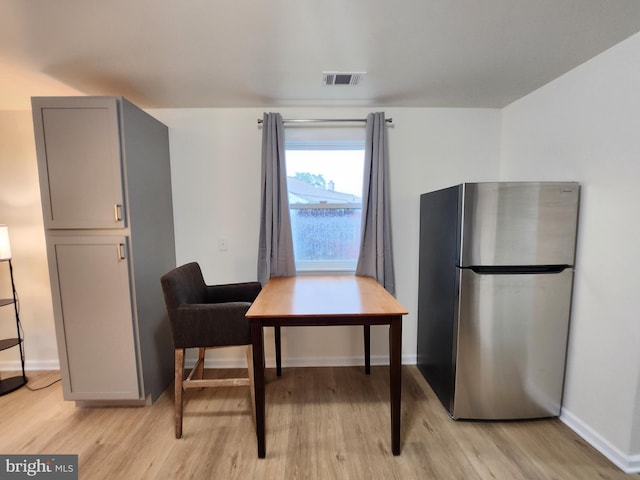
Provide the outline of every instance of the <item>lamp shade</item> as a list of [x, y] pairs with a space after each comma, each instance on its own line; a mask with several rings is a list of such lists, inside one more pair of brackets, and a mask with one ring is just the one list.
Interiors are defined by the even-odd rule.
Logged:
[[12, 258], [9, 238], [8, 225], [0, 225], [0, 261], [10, 260]]

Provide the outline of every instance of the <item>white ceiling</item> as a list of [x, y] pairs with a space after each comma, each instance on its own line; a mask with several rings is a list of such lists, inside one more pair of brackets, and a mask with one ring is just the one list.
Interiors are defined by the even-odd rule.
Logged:
[[[28, 108], [29, 96], [54, 94], [123, 95], [145, 108], [196, 107], [254, 107], [324, 105], [359, 106], [502, 107], [541, 86], [640, 30], [640, 0], [157, 0], [0, 0], [0, 109]], [[368, 72], [360, 86], [322, 86], [322, 71]]]

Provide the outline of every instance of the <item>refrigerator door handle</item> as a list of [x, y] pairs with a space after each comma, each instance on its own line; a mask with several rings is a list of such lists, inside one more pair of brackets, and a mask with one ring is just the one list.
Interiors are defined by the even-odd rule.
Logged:
[[507, 274], [511, 275], [516, 274], [558, 274], [571, 267], [570, 265], [535, 265], [531, 266], [479, 266], [465, 267], [477, 274], [483, 275], [494, 275]]

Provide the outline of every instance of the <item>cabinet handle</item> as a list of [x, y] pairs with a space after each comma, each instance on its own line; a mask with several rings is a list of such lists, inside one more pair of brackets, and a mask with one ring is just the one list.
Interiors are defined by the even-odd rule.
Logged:
[[122, 220], [122, 205], [120, 204], [114, 204], [114, 218], [116, 222], [121, 222]]
[[125, 245], [121, 243], [117, 246], [118, 261], [119, 260], [124, 260], [126, 259], [125, 250]]

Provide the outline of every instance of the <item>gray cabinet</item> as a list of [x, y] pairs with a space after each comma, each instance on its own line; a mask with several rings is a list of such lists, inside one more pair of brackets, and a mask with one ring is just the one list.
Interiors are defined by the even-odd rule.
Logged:
[[159, 280], [160, 276], [175, 266], [175, 254], [168, 139], [167, 127], [121, 97], [34, 97], [32, 103], [41, 192], [59, 357], [65, 399], [84, 403], [148, 403], [158, 397], [173, 378], [173, 348]]

